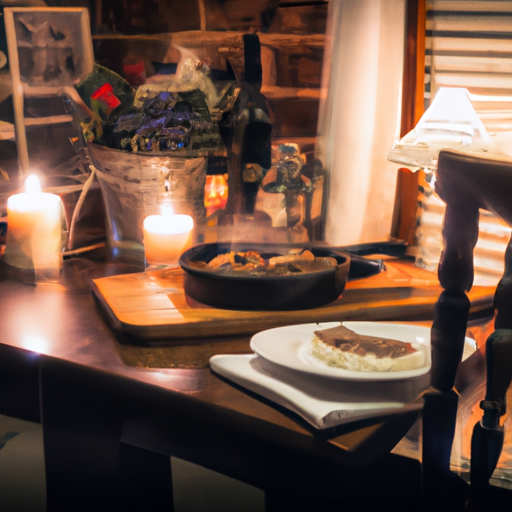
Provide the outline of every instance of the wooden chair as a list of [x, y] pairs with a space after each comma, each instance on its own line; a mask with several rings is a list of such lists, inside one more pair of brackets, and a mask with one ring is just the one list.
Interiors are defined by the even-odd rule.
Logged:
[[468, 293], [473, 283], [473, 251], [479, 235], [479, 208], [488, 209], [512, 226], [512, 160], [479, 157], [466, 153], [445, 150], [440, 152], [437, 171], [436, 191], [446, 203], [443, 231], [444, 247], [438, 270], [439, 279], [443, 290], [436, 304], [432, 333], [432, 369], [431, 386], [424, 395], [425, 404], [423, 414], [423, 499], [426, 511], [456, 510], [512, 510], [512, 497], [506, 505], [500, 490], [490, 485], [489, 480], [497, 463], [503, 440], [502, 418], [506, 411], [506, 393], [512, 378], [512, 240], [508, 245], [505, 256], [505, 271], [495, 294], [495, 331], [486, 342], [487, 374], [487, 394], [481, 405], [484, 412], [482, 421], [475, 425], [472, 441], [470, 485], [450, 471], [451, 448], [454, 436], [458, 401], [458, 395], [454, 386], [457, 369], [462, 356], [469, 309]]

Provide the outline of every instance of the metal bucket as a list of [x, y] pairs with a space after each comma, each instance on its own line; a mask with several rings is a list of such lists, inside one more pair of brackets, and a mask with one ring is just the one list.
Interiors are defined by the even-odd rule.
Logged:
[[89, 155], [101, 187], [105, 207], [107, 243], [112, 261], [144, 264], [143, 221], [148, 215], [160, 214], [159, 203], [165, 190], [166, 181], [168, 189], [167, 195], [176, 214], [186, 214], [192, 216], [196, 228], [194, 242], [196, 242], [201, 227], [205, 224], [206, 214], [204, 203], [204, 189], [206, 180], [207, 158], [187, 158], [161, 153], [133, 153], [109, 148], [89, 142], [88, 147]]

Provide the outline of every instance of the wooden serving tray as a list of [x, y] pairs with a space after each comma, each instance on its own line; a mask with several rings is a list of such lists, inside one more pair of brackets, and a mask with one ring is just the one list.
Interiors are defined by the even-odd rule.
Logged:
[[[296, 311], [238, 311], [217, 309], [202, 305], [185, 296], [183, 289], [183, 273], [182, 268], [151, 271], [107, 277], [94, 280], [92, 290], [98, 304], [112, 328], [119, 334], [125, 342], [140, 344], [187, 339], [251, 334], [265, 329], [286, 325], [302, 323], [351, 320], [369, 321], [384, 320], [408, 321], [432, 319], [435, 302], [441, 291], [436, 274], [414, 267], [411, 261], [389, 259], [385, 261], [386, 269], [378, 275], [348, 282], [342, 296], [328, 305], [313, 309]], [[494, 291], [494, 287], [474, 287], [470, 294], [473, 313], [491, 308]]]

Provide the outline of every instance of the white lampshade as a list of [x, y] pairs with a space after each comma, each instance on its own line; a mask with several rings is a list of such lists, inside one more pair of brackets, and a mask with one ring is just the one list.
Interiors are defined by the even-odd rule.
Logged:
[[471, 103], [468, 90], [464, 88], [454, 88], [444, 87], [439, 89], [431, 105], [423, 115], [415, 128], [398, 141], [388, 156], [388, 160], [404, 165], [419, 168], [436, 168], [439, 150], [448, 149], [494, 153], [498, 152]]

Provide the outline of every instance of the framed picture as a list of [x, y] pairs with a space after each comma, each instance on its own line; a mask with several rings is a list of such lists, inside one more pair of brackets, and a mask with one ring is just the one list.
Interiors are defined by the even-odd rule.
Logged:
[[12, 74], [20, 74], [17, 78], [30, 88], [69, 86], [92, 71], [94, 61], [87, 8], [5, 8], [4, 13], [10, 65]]
[[68, 116], [54, 116], [34, 119], [24, 117], [24, 104], [26, 96], [51, 96], [65, 93], [76, 101], [83, 103], [73, 85], [92, 72], [94, 67], [94, 59], [88, 11], [86, 8], [32, 7], [13, 7], [4, 9], [4, 19], [12, 84], [16, 142], [18, 150], [18, 157], [21, 177], [28, 172], [30, 164], [27, 146], [26, 126], [69, 122]]

